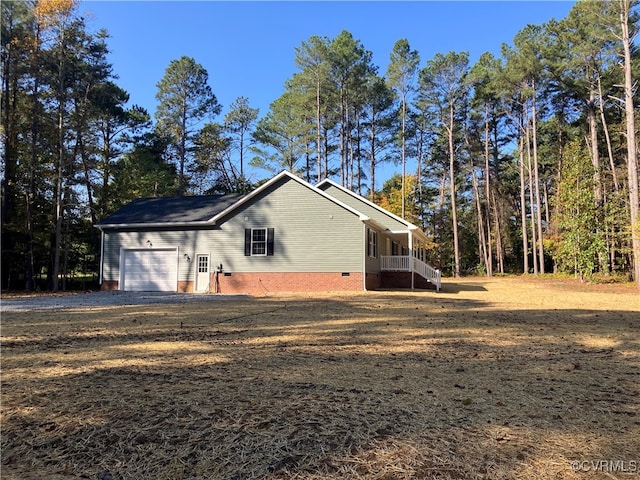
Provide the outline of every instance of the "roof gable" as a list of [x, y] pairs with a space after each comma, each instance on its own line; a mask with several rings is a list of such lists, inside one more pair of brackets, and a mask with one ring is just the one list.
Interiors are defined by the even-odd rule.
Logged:
[[307, 188], [312, 193], [319, 195], [344, 208], [357, 216], [363, 221], [368, 221], [371, 219], [359, 211], [352, 206], [345, 203], [287, 171], [283, 171], [263, 184], [252, 192], [245, 196], [229, 207], [212, 218], [212, 222], [216, 222], [225, 217], [232, 214], [237, 209], [251, 201], [259, 197], [283, 180], [289, 180], [294, 181]]
[[333, 191], [339, 192], [339, 197], [344, 202], [376, 219], [380, 223], [390, 230], [395, 230], [400, 227], [412, 230], [419, 230], [418, 227], [359, 195], [329, 179], [325, 179], [318, 183], [317, 187], [331, 195], [334, 195]]
[[97, 224], [97, 228], [126, 228], [214, 225], [224, 218], [232, 215], [244, 205], [265, 194], [273, 187], [277, 188], [278, 184], [283, 181], [294, 181], [308, 189], [310, 193], [318, 195], [349, 211], [364, 222], [374, 222], [371, 218], [349, 204], [338, 199], [287, 171], [283, 171], [247, 195], [234, 194], [222, 195], [149, 198], [136, 200], [126, 205]]

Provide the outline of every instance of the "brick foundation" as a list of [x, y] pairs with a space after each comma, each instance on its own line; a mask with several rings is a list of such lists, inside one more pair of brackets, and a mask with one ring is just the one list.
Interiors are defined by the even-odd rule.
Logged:
[[[363, 291], [362, 274], [358, 272], [351, 272], [347, 275], [337, 272], [267, 272], [247, 273], [233, 272], [228, 276], [223, 274], [219, 275], [219, 288], [217, 293], [228, 294], [242, 293], [256, 295], [261, 295], [278, 292], [351, 291]], [[215, 279], [211, 281], [211, 291], [215, 292]]]
[[382, 274], [378, 273], [367, 273], [366, 276], [366, 289], [369, 290], [376, 290], [381, 288]]
[[[233, 273], [229, 276], [219, 275], [219, 287], [217, 293], [215, 285], [215, 274], [211, 273], [209, 293], [236, 294], [242, 293], [256, 295], [279, 292], [349, 291], [363, 291], [362, 274], [358, 272], [350, 272], [348, 276], [344, 276], [339, 272], [304, 272], [300, 273], [264, 272], [257, 273]], [[373, 273], [366, 273], [366, 290], [402, 288], [411, 288], [411, 277], [409, 272], [383, 272], [379, 274]], [[436, 286], [414, 273], [414, 288], [435, 290]], [[194, 281], [178, 281], [177, 291], [181, 293], [193, 293], [195, 289]], [[104, 291], [119, 290], [119, 281], [104, 281], [100, 289]]]
[[192, 281], [178, 281], [177, 291], [180, 293], [193, 293], [194, 291], [194, 282]]
[[[397, 272], [387, 271], [382, 273], [381, 284], [381, 288], [411, 288], [411, 272]], [[426, 289], [435, 290], [436, 286], [429, 282], [424, 278], [414, 272], [414, 288], [419, 289]]]
[[106, 291], [112, 291], [119, 290], [119, 282], [117, 281], [103, 281], [103, 282], [101, 286], [101, 290]]

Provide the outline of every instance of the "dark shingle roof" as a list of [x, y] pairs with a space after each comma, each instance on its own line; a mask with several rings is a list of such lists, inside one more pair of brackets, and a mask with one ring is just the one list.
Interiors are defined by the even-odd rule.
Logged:
[[136, 200], [126, 205], [98, 223], [98, 226], [115, 225], [130, 225], [137, 224], [180, 223], [201, 222], [209, 220], [240, 200], [244, 196], [239, 194], [229, 194], [226, 195], [192, 196], [157, 198], [147, 198]]

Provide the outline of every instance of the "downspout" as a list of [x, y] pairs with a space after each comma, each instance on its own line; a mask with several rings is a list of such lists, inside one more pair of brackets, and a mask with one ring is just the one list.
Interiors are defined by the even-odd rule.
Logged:
[[105, 235], [104, 231], [100, 228], [98, 227], [101, 233], [100, 254], [99, 280], [99, 285], [102, 286], [103, 282], [103, 276], [104, 254], [104, 241]]
[[409, 259], [410, 265], [411, 285], [411, 289], [414, 290], [415, 289], [414, 284], [414, 269], [413, 246], [413, 237], [412, 232], [410, 229], [408, 232], [408, 237], [409, 253], [410, 261]]

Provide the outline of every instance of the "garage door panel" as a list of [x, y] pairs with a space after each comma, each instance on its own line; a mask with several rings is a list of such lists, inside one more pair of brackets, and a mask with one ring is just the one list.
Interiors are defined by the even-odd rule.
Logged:
[[177, 291], [177, 249], [165, 250], [156, 249], [152, 250], [123, 250], [121, 271], [122, 279], [122, 289], [129, 291]]

